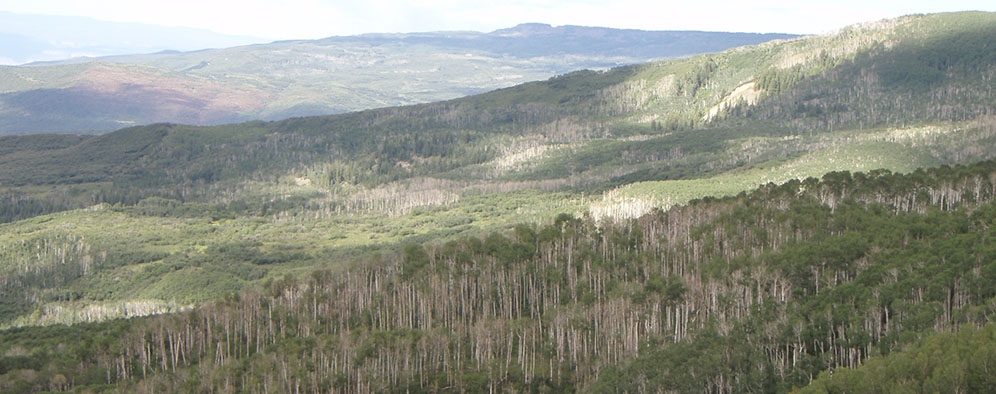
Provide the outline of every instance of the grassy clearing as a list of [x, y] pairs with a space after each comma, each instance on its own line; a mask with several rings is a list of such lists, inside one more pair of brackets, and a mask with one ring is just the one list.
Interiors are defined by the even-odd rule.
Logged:
[[[525, 190], [506, 193], [469, 195], [450, 205], [419, 207], [404, 215], [371, 212], [329, 216], [305, 209], [285, 211], [267, 217], [247, 216], [220, 219], [149, 216], [128, 208], [104, 206], [52, 214], [0, 226], [0, 276], [22, 279], [31, 291], [27, 295], [38, 303], [29, 312], [6, 322], [10, 325], [65, 323], [163, 312], [225, 296], [247, 286], [290, 275], [299, 277], [321, 267], [339, 270], [374, 253], [388, 253], [410, 243], [437, 241], [508, 228], [520, 223], [548, 221], [558, 213], [580, 214], [583, 209], [578, 195]], [[88, 268], [54, 283], [38, 278], [31, 273], [65, 272], [85, 262]], [[297, 192], [314, 192], [310, 186], [301, 186]], [[286, 185], [273, 190], [287, 193], [292, 188]]]

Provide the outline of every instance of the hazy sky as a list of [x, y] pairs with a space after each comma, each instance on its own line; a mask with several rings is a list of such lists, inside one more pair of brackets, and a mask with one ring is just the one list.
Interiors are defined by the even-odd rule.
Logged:
[[968, 10], [996, 11], [996, 0], [845, 0], [823, 1], [786, 0], [687, 0], [683, 1], [647, 0], [494, 0], [472, 1], [444, 0], [165, 0], [0, 0], [0, 10], [21, 13], [84, 16], [110, 21], [204, 28], [225, 34], [247, 35], [272, 39], [301, 39], [372, 32], [402, 32], [448, 30], [490, 31], [524, 22], [536, 22], [653, 30], [699, 30], [804, 33], [824, 33], [849, 24], [916, 13]]

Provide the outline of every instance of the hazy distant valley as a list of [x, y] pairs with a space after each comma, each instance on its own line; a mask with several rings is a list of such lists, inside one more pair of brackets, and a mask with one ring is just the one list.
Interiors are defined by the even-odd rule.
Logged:
[[178, 53], [168, 52], [145, 55], [106, 57], [0, 68], [0, 134], [51, 132], [105, 132], [128, 126], [162, 122], [209, 125], [257, 119], [274, 120], [297, 116], [330, 114], [451, 99], [583, 69], [597, 69], [722, 50], [737, 46], [793, 37], [789, 35], [703, 32], [665, 32], [528, 24], [489, 33], [453, 32], [367, 35], [284, 42]]
[[[95, 135], [43, 134], [0, 136], [0, 390], [15, 392], [398, 392], [790, 392], [987, 391], [996, 375], [996, 242], [996, 116], [991, 84], [996, 74], [996, 14], [970, 12], [910, 16], [845, 27], [831, 34], [771, 41], [771, 36], [626, 31], [527, 25], [495, 32], [376, 35], [2, 69], [7, 115], [53, 105], [47, 117], [7, 117], [11, 133], [33, 121], [55, 131], [110, 128], [123, 112], [137, 123], [152, 122], [165, 113], [178, 119]], [[202, 125], [256, 117], [274, 120]], [[337, 115], [285, 117], [371, 108]]]

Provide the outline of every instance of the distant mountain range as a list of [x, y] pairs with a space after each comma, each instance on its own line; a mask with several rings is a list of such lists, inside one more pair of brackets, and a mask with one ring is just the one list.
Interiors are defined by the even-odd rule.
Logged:
[[78, 57], [95, 57], [126, 54], [159, 52], [165, 50], [185, 51], [236, 46], [264, 42], [268, 40], [256, 37], [224, 35], [209, 30], [133, 23], [110, 22], [83, 17], [47, 15], [27, 15], [0, 11], [0, 64], [12, 65], [43, 61], [55, 61]]
[[51, 132], [103, 132], [131, 125], [166, 122], [206, 125], [258, 119], [273, 120], [299, 116], [341, 113], [366, 109], [446, 100], [541, 79], [580, 69], [596, 69], [723, 50], [733, 47], [795, 37], [791, 35], [684, 31], [649, 31], [536, 24], [525, 24], [488, 33], [470, 32], [439, 32], [400, 34], [371, 34], [310, 40], [286, 41], [221, 49], [77, 59], [0, 68], [0, 134]]

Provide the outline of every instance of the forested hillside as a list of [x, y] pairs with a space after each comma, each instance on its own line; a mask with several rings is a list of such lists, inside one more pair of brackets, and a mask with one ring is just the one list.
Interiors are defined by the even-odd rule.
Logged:
[[[143, 314], [127, 308], [130, 302], [170, 309], [204, 300], [289, 273], [300, 274], [317, 265], [339, 266], [378, 249], [399, 250], [403, 244], [512, 227], [519, 223], [551, 219], [560, 213], [592, 216], [596, 221], [633, 217], [709, 195], [731, 195], [770, 182], [780, 183], [837, 170], [867, 171], [879, 168], [908, 172], [919, 168], [992, 159], [996, 122], [984, 113], [913, 111], [903, 115], [865, 114], [847, 130], [821, 128], [833, 115], [798, 112], [798, 120], [781, 121], [761, 115], [778, 107], [781, 97], [825, 85], [828, 73], [859, 68], [870, 74], [949, 26], [963, 26], [960, 37], [987, 37], [996, 27], [990, 13], [917, 16], [846, 28], [837, 34], [601, 72], [580, 72], [453, 101], [340, 115], [206, 127], [163, 124], [124, 129], [102, 136], [5, 136], [0, 153], [0, 220], [11, 221], [0, 236], [5, 275], [23, 275], [14, 266], [44, 272], [71, 249], [74, 259], [91, 261], [91, 270], [66, 276], [43, 274], [45, 281], [7, 294], [6, 301], [20, 306], [0, 320], [30, 322], [87, 320], [89, 307], [112, 308], [114, 314]], [[961, 97], [978, 99], [982, 109], [989, 98], [978, 92], [986, 87], [987, 57], [964, 58], [935, 83], [945, 93], [932, 105], [951, 108]], [[898, 101], [922, 106], [900, 86], [876, 94], [895, 92]], [[252, 245], [251, 255], [228, 255], [229, 244]], [[777, 83], [780, 70], [793, 70], [795, 77]], [[986, 39], [966, 40], [985, 54]], [[841, 97], [861, 98], [863, 93], [842, 89]], [[124, 240], [107, 228], [132, 234]], [[754, 105], [744, 97], [755, 89]], [[743, 89], [750, 84], [779, 87]], [[831, 89], [820, 100], [838, 97]], [[949, 56], [938, 48], [936, 58]]]
[[[555, 184], [571, 183], [574, 176], [598, 180], [599, 186], [663, 179], [690, 179], [787, 158], [866, 137], [917, 146], [953, 144], [946, 153], [933, 146], [930, 153], [949, 163], [986, 159], [987, 150], [972, 150], [989, 136], [991, 60], [988, 39], [996, 28], [991, 13], [961, 13], [917, 16], [846, 28], [837, 34], [757, 46], [679, 60], [618, 68], [603, 72], [579, 72], [454, 101], [369, 111], [330, 117], [297, 118], [278, 122], [256, 122], [206, 128], [167, 124], [129, 128], [101, 137], [6, 137], [0, 155], [0, 184], [8, 188], [1, 217], [16, 218], [99, 203], [132, 203], [150, 195], [198, 195], [202, 184], [215, 185], [288, 175], [304, 176], [319, 184], [346, 183], [370, 186], [425, 177], [474, 182], [539, 181]], [[864, 73], [876, 81], [891, 68], [898, 77], [932, 68], [931, 91], [911, 93], [919, 84], [850, 84], [846, 73]], [[16, 193], [9, 186], [46, 185], [45, 192]], [[815, 108], [835, 100], [852, 101], [833, 104], [834, 112]], [[851, 131], [853, 135], [829, 134], [825, 131]], [[943, 40], [955, 35], [958, 46]], [[937, 138], [950, 133], [971, 135]], [[870, 111], [881, 104], [894, 106]], [[934, 42], [927, 51], [924, 42]]]
[[953, 333], [936, 334], [916, 343], [907, 350], [869, 359], [865, 365], [855, 369], [841, 369], [832, 375], [824, 373], [802, 392], [822, 393], [841, 392], [885, 393], [903, 391], [960, 392], [985, 392], [991, 390], [996, 383], [991, 365], [996, 361], [996, 325], [988, 323], [981, 328], [967, 327]]
[[[996, 232], [996, 162], [965, 167], [947, 167], [905, 175], [839, 172], [720, 199], [706, 199], [634, 220], [604, 225], [565, 215], [543, 225], [519, 225], [513, 232], [408, 246], [396, 257], [384, 256], [338, 271], [318, 270], [302, 278], [285, 277], [191, 310], [161, 316], [86, 325], [9, 330], [3, 333], [4, 389], [18, 391], [112, 386], [125, 391], [297, 392], [302, 391], [550, 391], [781, 391], [805, 385], [826, 369], [860, 366], [869, 356], [889, 354], [929, 335], [990, 322], [996, 299]], [[995, 372], [984, 365], [972, 373], [983, 377]]]
[[[603, 71], [583, 71], [450, 101], [335, 115], [207, 127], [167, 124], [134, 127], [99, 136], [11, 136], [0, 142], [0, 391], [222, 392], [437, 391], [750, 392], [861, 387], [868, 371], [888, 367], [902, 384], [908, 357], [933, 344], [986, 332], [996, 307], [994, 221], [996, 217], [996, 117], [991, 89], [996, 15], [986, 13], [916, 15], [848, 27], [832, 34]], [[967, 389], [985, 383], [986, 368], [955, 370]]]

